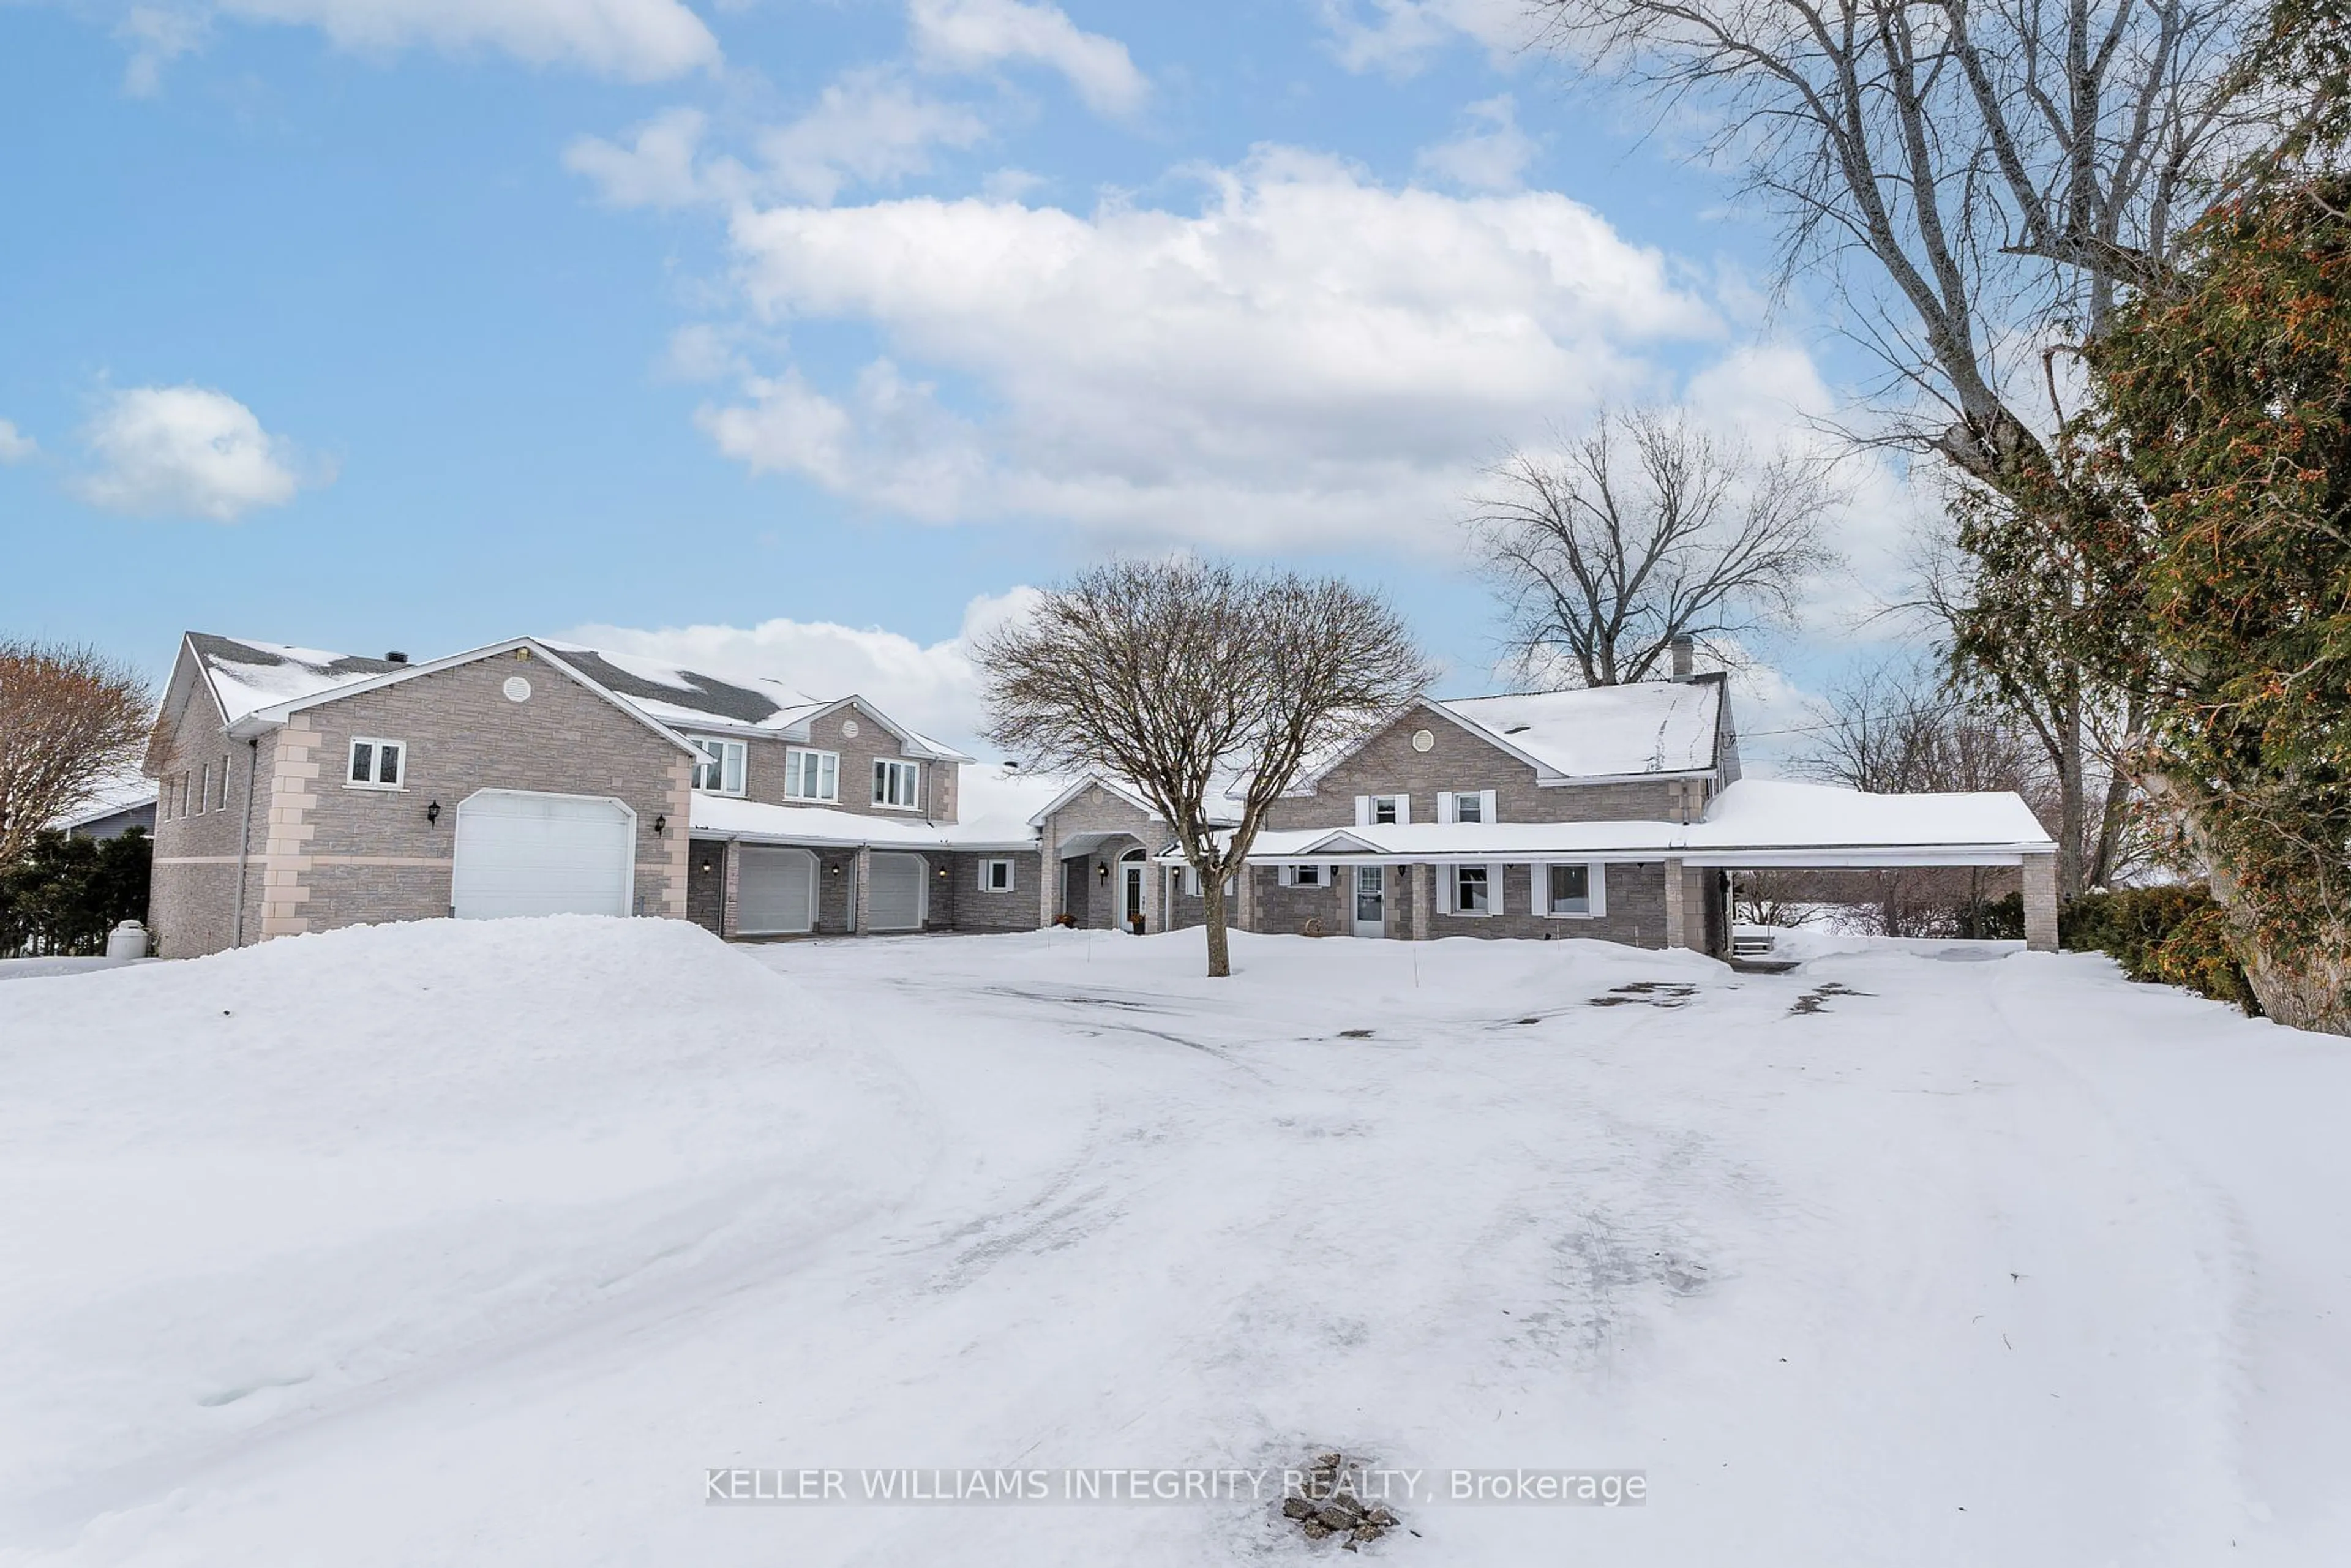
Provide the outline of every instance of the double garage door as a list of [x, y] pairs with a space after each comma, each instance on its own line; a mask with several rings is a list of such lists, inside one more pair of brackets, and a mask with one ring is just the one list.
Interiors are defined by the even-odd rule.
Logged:
[[632, 915], [635, 817], [626, 805], [607, 798], [488, 789], [468, 798], [458, 806], [452, 896], [453, 912], [458, 918], [495, 918], [562, 914]]
[[[737, 894], [737, 931], [745, 936], [802, 934], [813, 930], [818, 878], [817, 857], [806, 849], [747, 846], [740, 848]], [[866, 927], [873, 931], [920, 930], [926, 914], [926, 863], [920, 855], [885, 852], [871, 856]]]

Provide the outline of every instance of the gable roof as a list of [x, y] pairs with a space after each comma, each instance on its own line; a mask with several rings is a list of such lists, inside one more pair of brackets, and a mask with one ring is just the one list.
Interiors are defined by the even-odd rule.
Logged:
[[[1539, 786], [1708, 773], [1720, 767], [1719, 740], [1729, 718], [1726, 684], [1717, 677], [1649, 682], [1614, 686], [1451, 699], [1422, 698], [1405, 711], [1434, 713], [1535, 770]], [[1322, 779], [1364, 747], [1405, 721], [1402, 717], [1311, 763], [1285, 793], [1312, 794]]]
[[280, 726], [294, 714], [325, 703], [336, 701], [526, 648], [624, 714], [679, 748], [699, 758], [701, 751], [684, 737], [574, 667], [551, 647], [531, 637], [519, 637], [419, 664], [369, 661], [384, 666], [375, 673], [256, 709], [231, 725], [228, 732], [240, 737]]
[[291, 645], [269, 643], [191, 632], [184, 643], [227, 726], [233, 726], [264, 707], [312, 696], [373, 675], [411, 667], [390, 661], [352, 656]]
[[811, 722], [852, 704], [898, 738], [912, 754], [941, 761], [969, 762], [975, 759], [895, 721], [859, 695], [823, 701], [772, 678], [728, 679], [643, 657], [559, 643], [547, 643], [579, 668], [653, 717], [674, 726], [758, 732], [789, 739], [807, 739]]
[[1598, 779], [1705, 772], [1714, 767], [1726, 684], [1718, 680], [1667, 680], [1573, 690], [1454, 699], [1437, 705], [1562, 779]]

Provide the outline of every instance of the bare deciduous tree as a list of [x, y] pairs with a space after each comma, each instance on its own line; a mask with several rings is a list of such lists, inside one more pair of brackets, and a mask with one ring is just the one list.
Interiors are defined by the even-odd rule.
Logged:
[[1802, 584], [1836, 559], [1822, 539], [1824, 517], [1843, 498], [1825, 464], [1792, 455], [1756, 463], [1743, 448], [1718, 442], [1675, 412], [1604, 413], [1562, 457], [1517, 452], [1496, 468], [1468, 522], [1474, 544], [1509, 616], [1508, 654], [1532, 676], [1571, 672], [1586, 686], [1614, 685], [1649, 677], [1677, 637], [1716, 642], [1716, 652], [1729, 658], [1739, 634], [1792, 619]]
[[[1027, 766], [1108, 772], [1133, 784], [1163, 816], [1203, 889], [1209, 976], [1230, 975], [1224, 883], [1243, 868], [1268, 811], [1308, 760], [1370, 733], [1426, 690], [1435, 674], [1390, 605], [1343, 580], [1181, 560], [1109, 562], [1050, 592], [1029, 616], [983, 638], [975, 653], [990, 711], [989, 737]], [[1234, 814], [1217, 792], [1238, 779], [1238, 825], [1221, 828]]]
[[[2101, 337], [2123, 293], [2168, 277], [2184, 224], [2277, 127], [2314, 112], [2262, 67], [2263, 6], [2241, 0], [1528, 0], [1564, 47], [1598, 61], [1654, 100], [1658, 116], [1714, 128], [1702, 151], [1781, 217], [1782, 279], [1823, 277], [1843, 293], [1844, 330], [1888, 370], [1876, 438], [1942, 457], [2027, 532], [2063, 539], [2068, 514], [2089, 504], [2053, 483], [2052, 438], [2064, 413], [2055, 345]], [[2066, 643], [2066, 612], [2095, 602], [2103, 585], [2068, 578], [2068, 551], [2036, 551], [2031, 604], [2020, 604], [2019, 570], [1986, 572], [1947, 601], [1986, 687], [2031, 715], [2061, 785], [2066, 819], [2058, 867], [2061, 894], [2082, 888], [2086, 706], [2130, 707], [2131, 693], [2100, 693]]]
[[42, 827], [89, 802], [109, 775], [120, 772], [135, 758], [147, 735], [152, 704], [145, 684], [136, 674], [90, 648], [0, 637], [0, 866], [15, 862]]

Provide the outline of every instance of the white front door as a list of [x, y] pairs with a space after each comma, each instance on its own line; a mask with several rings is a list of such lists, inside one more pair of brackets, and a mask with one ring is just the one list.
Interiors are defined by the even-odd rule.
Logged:
[[1384, 936], [1385, 866], [1362, 865], [1354, 868], [1353, 933], [1356, 936], [1377, 937]]
[[490, 789], [476, 792], [458, 804], [451, 907], [458, 918], [492, 918], [566, 914], [627, 915], [632, 914], [634, 814], [623, 802], [609, 798]]

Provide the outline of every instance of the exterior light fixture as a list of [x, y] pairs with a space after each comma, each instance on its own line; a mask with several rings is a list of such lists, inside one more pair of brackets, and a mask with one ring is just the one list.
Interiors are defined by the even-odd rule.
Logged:
[[1106, 883], [1110, 881], [1111, 870], [1107, 862], [1098, 862], [1099, 878], [1102, 883]]
[[653, 824], [652, 831], [656, 837], [660, 836], [664, 832], [666, 821], [665, 813], [657, 813]]
[[437, 820], [442, 811], [436, 799], [430, 802], [425, 810], [425, 815], [429, 826], [437, 825]]

